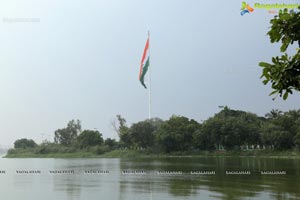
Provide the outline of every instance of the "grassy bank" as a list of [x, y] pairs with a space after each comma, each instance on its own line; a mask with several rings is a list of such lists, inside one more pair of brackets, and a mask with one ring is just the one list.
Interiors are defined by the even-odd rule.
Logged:
[[87, 151], [65, 152], [49, 153], [43, 154], [28, 150], [25, 150], [12, 153], [8, 153], [4, 158], [136, 158], [151, 157], [155, 158], [155, 157], [159, 158], [164, 157], [203, 157], [207, 156], [220, 157], [232, 156], [253, 157], [261, 157], [284, 158], [300, 158], [300, 152], [295, 150], [296, 151], [282, 151], [264, 150], [242, 151], [215, 151], [211, 152], [207, 151], [193, 152], [184, 152], [162, 153], [153, 153], [148, 151], [130, 150], [122, 150], [118, 149], [107, 152], [99, 154], [92, 151]]
[[65, 153], [56, 153], [42, 154], [38, 154], [31, 152], [25, 152], [27, 153], [13, 154], [8, 154], [3, 157], [6, 158], [90, 158], [95, 157], [95, 154], [93, 154], [90, 152], [83, 152]]

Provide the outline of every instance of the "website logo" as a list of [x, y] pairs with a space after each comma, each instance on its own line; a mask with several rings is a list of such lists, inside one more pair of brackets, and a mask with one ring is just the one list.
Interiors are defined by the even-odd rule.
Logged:
[[254, 10], [250, 5], [245, 2], [242, 2], [242, 6], [240, 14], [242, 15], [240, 16], [242, 16], [247, 13], [253, 12]]
[[267, 10], [269, 14], [277, 14], [279, 9], [284, 9], [299, 10], [300, 3], [270, 3], [266, 4], [260, 3], [252, 3], [253, 7], [250, 6], [247, 2], [243, 1], [242, 4], [241, 10], [240, 12], [241, 16], [245, 15], [247, 13], [253, 12], [255, 8], [256, 9], [263, 10]]

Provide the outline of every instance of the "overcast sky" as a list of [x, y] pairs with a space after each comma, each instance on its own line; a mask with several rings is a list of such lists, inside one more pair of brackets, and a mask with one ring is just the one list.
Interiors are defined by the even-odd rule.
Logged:
[[[261, 61], [270, 61], [271, 56], [280, 55], [278, 45], [270, 43], [266, 34], [269, 26], [269, 20], [274, 16], [265, 10], [257, 9], [251, 14], [240, 15], [241, 1], [157, 0], [96, 0], [92, 1], [76, 0], [30, 0], [22, 1], [0, 1], [0, 145], [12, 145], [15, 140], [21, 138], [31, 138], [40, 143], [43, 137], [52, 140], [56, 129], [65, 127], [70, 119], [80, 119], [84, 130], [97, 128], [106, 137], [117, 137], [110, 124], [117, 114], [124, 116], [129, 124], [146, 119], [148, 115], [148, 99], [147, 92], [138, 81], [139, 64], [149, 29], [151, 33], [150, 41], [152, 81], [152, 116], [167, 119], [173, 114], [182, 115], [200, 121], [212, 116], [220, 110], [218, 105], [227, 105], [231, 108], [249, 111], [263, 115], [275, 107], [284, 111], [300, 108], [300, 94], [296, 93], [284, 101], [279, 98], [274, 101], [268, 95], [271, 91], [270, 86], [264, 86], [260, 80], [261, 70], [257, 63]], [[255, 2], [266, 3], [271, 1], [247, 1], [251, 6]], [[286, 4], [298, 1], [285, 1]], [[296, 51], [292, 47], [290, 52]]]

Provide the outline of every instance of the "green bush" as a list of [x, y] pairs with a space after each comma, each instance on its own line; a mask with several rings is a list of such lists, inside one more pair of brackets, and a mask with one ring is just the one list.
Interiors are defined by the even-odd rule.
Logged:
[[90, 149], [91, 152], [97, 155], [100, 155], [105, 153], [111, 150], [110, 149], [108, 146], [98, 146], [100, 145], [93, 147]]
[[23, 139], [19, 139], [14, 142], [14, 148], [16, 149], [21, 148], [25, 149], [26, 148], [32, 148], [37, 146], [37, 145], [34, 140], [30, 139], [22, 138]]
[[8, 154], [16, 154], [17, 152], [17, 150], [15, 149], [9, 149], [7, 153]]

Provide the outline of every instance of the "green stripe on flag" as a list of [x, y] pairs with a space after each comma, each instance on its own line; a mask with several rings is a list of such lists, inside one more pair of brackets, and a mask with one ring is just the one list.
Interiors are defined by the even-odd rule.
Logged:
[[146, 62], [144, 66], [143, 65], [142, 73], [140, 77], [140, 81], [142, 85], [146, 88], [147, 88], [144, 82], [144, 78], [148, 70], [150, 63], [150, 58], [148, 57]]

